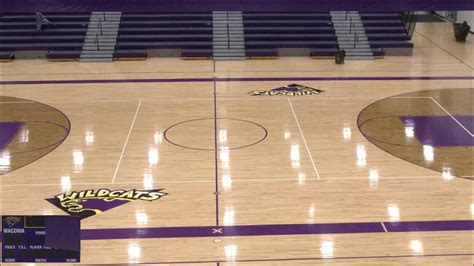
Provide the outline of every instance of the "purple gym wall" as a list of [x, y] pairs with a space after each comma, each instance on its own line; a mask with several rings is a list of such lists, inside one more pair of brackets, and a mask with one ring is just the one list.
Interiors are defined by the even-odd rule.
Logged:
[[357, 0], [0, 0], [0, 12], [4, 13], [9, 12], [32, 12], [36, 11], [49, 12], [79, 12], [102, 11], [148, 12], [195, 12], [225, 10], [233, 10], [267, 12], [305, 12], [311, 12], [336, 10], [383, 11], [421, 11], [444, 10], [474, 10], [474, 6], [472, 0]]

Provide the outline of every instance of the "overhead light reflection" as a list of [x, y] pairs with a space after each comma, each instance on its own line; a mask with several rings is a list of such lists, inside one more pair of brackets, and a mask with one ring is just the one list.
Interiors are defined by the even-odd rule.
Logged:
[[222, 163], [222, 165], [224, 169], [228, 169], [229, 168], [230, 156], [230, 151], [228, 147], [222, 147], [219, 152], [220, 154], [220, 159]]
[[219, 130], [219, 142], [222, 143], [228, 142], [227, 141], [227, 131], [226, 129], [223, 129]]
[[143, 178], [143, 185], [144, 189], [149, 190], [153, 189], [154, 185], [154, 180], [152, 174], [148, 173], [144, 173]]
[[397, 205], [398, 204], [389, 204], [388, 208], [387, 209], [389, 217], [390, 217], [390, 221], [399, 221], [400, 219], [400, 211]]
[[343, 136], [344, 140], [350, 140], [351, 138], [352, 133], [351, 132], [351, 127], [346, 124], [345, 124], [343, 128]]
[[10, 152], [7, 150], [5, 150], [0, 152], [0, 172], [6, 171], [10, 171], [9, 170], [11, 166], [11, 159]]
[[72, 186], [70, 178], [70, 176], [66, 175], [61, 177], [61, 185], [62, 191], [63, 193], [67, 192], [71, 190]]
[[224, 218], [224, 225], [233, 225], [234, 223], [235, 212], [233, 206], [227, 206], [225, 207]]
[[432, 146], [428, 145], [423, 145], [423, 153], [425, 161], [426, 162], [429, 164], [431, 164], [434, 160], [434, 150]]
[[377, 186], [379, 179], [379, 174], [377, 170], [372, 169], [372, 170], [369, 171], [369, 182], [371, 187], [373, 187]]
[[232, 179], [230, 175], [226, 174], [222, 176], [222, 185], [225, 191], [230, 191], [232, 186]]
[[29, 142], [29, 130], [27, 129], [25, 129], [20, 132], [19, 139], [20, 143], [25, 143]]
[[299, 185], [304, 185], [305, 183], [305, 174], [303, 173], [299, 173], [298, 176], [298, 181]]
[[320, 251], [323, 258], [328, 258], [333, 257], [334, 250], [334, 246], [333, 241], [323, 241], [321, 244], [321, 246]]
[[442, 174], [443, 180], [447, 182], [453, 180], [454, 178], [454, 177], [451, 172], [451, 168], [448, 166], [443, 166], [442, 170]]
[[415, 129], [413, 125], [409, 125], [405, 126], [405, 136], [408, 138], [413, 138], [415, 135]]
[[412, 240], [410, 243], [410, 249], [415, 253], [423, 253], [423, 245], [421, 241], [417, 240]]
[[308, 210], [308, 215], [310, 218], [314, 218], [316, 210], [314, 205], [311, 205]]
[[359, 144], [356, 149], [357, 161], [357, 166], [361, 167], [365, 167], [367, 164], [366, 158], [367, 156], [366, 152], [365, 145]]
[[82, 172], [84, 163], [84, 155], [82, 151], [80, 150], [74, 150], [72, 156], [73, 154], [73, 160], [75, 172]]
[[224, 247], [225, 251], [225, 255], [227, 259], [227, 261], [235, 261], [235, 260], [237, 253], [237, 246], [233, 244], [231, 245], [227, 245]]
[[284, 136], [285, 140], [287, 140], [291, 138], [291, 134], [290, 131], [286, 130], [285, 129]]
[[159, 152], [157, 148], [155, 147], [150, 147], [148, 153], [148, 159], [149, 165], [154, 166], [156, 166], [158, 164], [159, 160]]
[[299, 168], [300, 166], [300, 158], [299, 145], [295, 144], [292, 144], [290, 150], [290, 156], [292, 163], [292, 167], [295, 168]]
[[148, 216], [144, 211], [140, 210], [136, 210], [135, 216], [136, 218], [137, 225], [144, 225], [148, 224]]
[[128, 251], [129, 261], [133, 261], [132, 262], [140, 258], [141, 256], [141, 247], [136, 243], [130, 243], [128, 247]]
[[163, 140], [163, 133], [160, 131], [156, 131], [154, 134], [154, 143], [157, 144], [161, 144]]
[[85, 140], [87, 146], [92, 146], [95, 141], [95, 136], [93, 131], [86, 131]]

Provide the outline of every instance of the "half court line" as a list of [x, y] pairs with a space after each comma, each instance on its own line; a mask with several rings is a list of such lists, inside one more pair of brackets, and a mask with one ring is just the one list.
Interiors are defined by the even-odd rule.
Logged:
[[214, 123], [214, 151], [215, 183], [215, 211], [216, 215], [215, 220], [216, 226], [219, 226], [219, 179], [218, 158], [218, 151], [217, 132], [218, 128], [217, 121], [217, 87], [216, 82], [214, 79], [213, 86], [213, 101]]
[[445, 109], [442, 105], [437, 102], [434, 98], [430, 97], [431, 100], [440, 108], [446, 113], [459, 125], [472, 137], [474, 137], [474, 134], [471, 132], [461, 123]]
[[292, 111], [294, 118], [296, 122], [301, 135], [305, 146], [311, 162], [317, 178], [319, 180], [321, 179], [318, 171], [314, 162], [313, 157], [308, 146], [304, 135], [298, 119], [293, 107], [290, 99], [288, 97], [288, 102]]
[[142, 101], [141, 99], [138, 103], [133, 119], [127, 136], [125, 142], [123, 146], [122, 151], [113, 176], [112, 183], [114, 183], [116, 179], [121, 162], [129, 140], [131, 134], [137, 117], [138, 113], [142, 103]]

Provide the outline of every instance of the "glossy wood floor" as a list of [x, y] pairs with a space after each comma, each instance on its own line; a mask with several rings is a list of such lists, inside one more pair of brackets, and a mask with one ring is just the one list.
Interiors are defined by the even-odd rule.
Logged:
[[[333, 60], [316, 60], [308, 58], [290, 58], [221, 62], [207, 60], [149, 59], [145, 61], [105, 63], [49, 62], [41, 60], [22, 61], [0, 64], [1, 96], [19, 98], [11, 103], [0, 102], [3, 119], [13, 106], [36, 101], [59, 110], [70, 120], [71, 127], [68, 138], [43, 158], [31, 157], [32, 163], [1, 176], [1, 210], [3, 214], [65, 214], [45, 200], [63, 192], [91, 189], [163, 189], [167, 194], [157, 201], [149, 202], [138, 200], [82, 220], [82, 229], [145, 228], [293, 224], [472, 220], [474, 215], [473, 184], [470, 179], [451, 176], [412, 163], [394, 156], [370, 142], [358, 129], [357, 117], [365, 107], [379, 100], [397, 95], [427, 90], [463, 89], [467, 100], [441, 102], [446, 110], [462, 105], [463, 115], [472, 115], [473, 61], [474, 44], [471, 35], [465, 44], [455, 43], [450, 23], [418, 23], [414, 37], [415, 48], [413, 57], [393, 57], [372, 61], [346, 61], [345, 65], [335, 65]], [[85, 240], [82, 244], [82, 264], [150, 263], [213, 265], [473, 265], [473, 233], [468, 230], [452, 231], [400, 232], [202, 237], [146, 238]], [[269, 90], [294, 83], [324, 90], [322, 94], [307, 96], [248, 96], [251, 90]], [[413, 102], [411, 109], [421, 108], [430, 114], [446, 115], [437, 105]], [[472, 146], [467, 146], [468, 154], [462, 158], [463, 172], [472, 176]], [[31, 137], [23, 146], [38, 145], [37, 138]], [[334, 77], [341, 79], [321, 80], [300, 79], [305, 77], [318, 78]], [[434, 156], [434, 161], [442, 166], [444, 156]], [[26, 84], [9, 84], [5, 81], [34, 81]], [[124, 81], [98, 83], [93, 80]], [[421, 79], [416, 77], [442, 77], [438, 79]], [[349, 77], [364, 77], [359, 80], [345, 79]], [[21, 140], [18, 134], [11, 144]], [[393, 139], [401, 137], [393, 131]], [[12, 161], [20, 155], [11, 154]], [[75, 80], [70, 83], [54, 81]]]

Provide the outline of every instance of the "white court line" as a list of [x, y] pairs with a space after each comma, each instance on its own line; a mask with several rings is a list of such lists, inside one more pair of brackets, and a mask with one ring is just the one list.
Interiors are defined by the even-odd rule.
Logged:
[[114, 183], [123, 157], [124, 153], [130, 137], [132, 131], [135, 123], [136, 118], [138, 114], [142, 101], [143, 100], [140, 100], [137, 106], [132, 122], [126, 139], [118, 162], [113, 176], [112, 183]]
[[381, 224], [385, 232], [388, 232], [388, 230], [387, 230], [385, 225], [382, 221]]
[[430, 97], [433, 102], [445, 112], [458, 124], [469, 134], [470, 134], [471, 137], [474, 137], [474, 134], [471, 132], [466, 128], [453, 116], [442, 106], [437, 102], [434, 98]]
[[312, 155], [308, 146], [302, 130], [295, 112], [290, 100], [288, 97], [288, 102], [292, 111], [293, 115], [298, 127], [308, 154], [314, 170], [316, 174], [316, 176], [318, 180], [321, 179], [318, 171], [314, 162]]
[[[298, 181], [298, 178], [288, 178], [274, 179], [268, 178], [266, 179], [232, 179], [232, 182], [264, 182], [287, 181]], [[153, 182], [153, 184], [157, 184], [168, 183], [172, 184], [175, 183], [214, 183], [216, 180], [184, 180], [180, 181], [174, 180], [162, 180]], [[42, 184], [0, 184], [0, 187], [18, 187], [41, 186], [59, 186], [62, 184], [56, 183], [46, 183]], [[405, 176], [401, 177], [383, 177], [378, 180], [395, 179], [438, 179], [442, 180], [442, 176], [418, 176], [410, 177]], [[348, 178], [340, 177], [331, 178], [321, 179], [316, 181], [330, 181], [353, 180], [365, 180], [369, 181], [369, 177], [356, 177]], [[110, 184], [110, 182], [94, 182], [92, 183], [73, 183], [74, 186], [89, 185], [99, 185]], [[113, 183], [116, 185], [123, 184], [121, 185], [130, 184], [143, 184], [143, 182], [135, 181], [137, 182], [117, 182]]]

